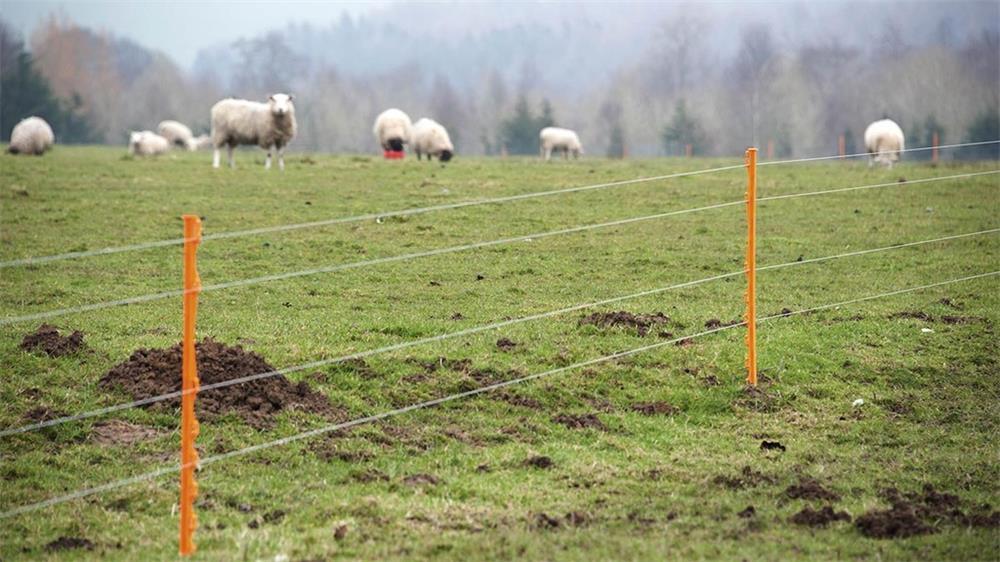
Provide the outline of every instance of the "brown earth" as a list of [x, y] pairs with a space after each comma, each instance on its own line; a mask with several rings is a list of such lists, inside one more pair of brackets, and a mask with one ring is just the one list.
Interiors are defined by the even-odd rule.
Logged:
[[783, 494], [788, 498], [795, 499], [836, 501], [840, 499], [839, 495], [825, 488], [815, 479], [805, 477], [800, 479], [799, 483], [788, 487]]
[[559, 414], [552, 419], [553, 422], [558, 423], [572, 429], [583, 429], [590, 428], [602, 430], [607, 430], [607, 426], [594, 414], [583, 414], [579, 415], [563, 414]]
[[109, 445], [132, 445], [139, 442], [157, 437], [161, 435], [160, 431], [152, 427], [134, 424], [120, 420], [110, 420], [95, 424], [91, 433], [91, 439], [98, 444]]
[[658, 415], [670, 415], [678, 413], [680, 409], [666, 402], [658, 401], [659, 402], [637, 403], [632, 405], [631, 408], [634, 411], [647, 416]]
[[586, 316], [579, 320], [579, 325], [592, 325], [603, 328], [618, 327], [632, 328], [636, 330], [639, 336], [646, 336], [649, 332], [651, 327], [669, 323], [670, 319], [661, 312], [650, 314], [636, 314], [625, 311], [617, 311], [613, 312], [596, 312]]
[[714, 478], [713, 482], [731, 489], [741, 489], [766, 484], [773, 484], [775, 479], [762, 473], [754, 470], [748, 465], [743, 467], [741, 471], [733, 476], [719, 475]]
[[924, 486], [922, 492], [904, 493], [893, 487], [882, 491], [881, 496], [892, 505], [890, 509], [874, 509], [864, 514], [856, 520], [855, 525], [863, 535], [875, 538], [900, 538], [937, 532], [940, 525], [951, 525], [973, 527], [996, 528], [1000, 527], [1000, 511], [993, 511], [989, 505], [981, 505], [968, 512], [962, 509], [964, 502], [956, 495], [937, 491], [931, 484]]
[[59, 330], [54, 326], [42, 323], [34, 332], [29, 333], [24, 336], [20, 345], [21, 349], [30, 352], [41, 352], [51, 357], [58, 357], [73, 354], [86, 349], [83, 331], [74, 331], [69, 335], [65, 336], [60, 334]]
[[838, 521], [845, 521], [849, 522], [851, 519], [850, 515], [844, 511], [837, 512], [830, 506], [824, 506], [819, 510], [815, 510], [807, 506], [793, 516], [790, 520], [795, 524], [814, 527], [825, 527], [831, 523]]
[[[197, 415], [203, 419], [211, 419], [227, 413], [235, 413], [253, 427], [260, 429], [272, 426], [276, 413], [288, 410], [303, 410], [333, 420], [342, 418], [342, 412], [332, 407], [325, 395], [311, 389], [306, 382], [293, 383], [282, 375], [272, 375], [245, 382], [198, 392], [196, 403]], [[181, 344], [165, 349], [139, 349], [126, 361], [114, 367], [100, 379], [99, 384], [102, 388], [122, 390], [137, 400], [181, 391]], [[275, 371], [259, 354], [246, 351], [240, 346], [232, 346], [207, 338], [196, 344], [198, 374], [202, 386]], [[175, 408], [179, 406], [180, 398], [175, 397], [143, 407]]]

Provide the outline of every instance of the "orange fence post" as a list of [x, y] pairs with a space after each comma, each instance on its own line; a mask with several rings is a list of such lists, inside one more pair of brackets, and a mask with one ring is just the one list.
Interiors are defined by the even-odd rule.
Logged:
[[747, 378], [748, 385], [756, 386], [757, 382], [756, 355], [756, 220], [757, 164], [757, 148], [751, 147], [746, 150], [746, 163], [748, 174], [748, 186], [746, 194], [748, 232], [746, 262], [747, 288], [746, 297], [746, 316], [747, 332], [746, 337], [747, 349], [746, 366], [748, 371]]
[[937, 131], [934, 131], [932, 135], [932, 162], [937, 164], [939, 155], [938, 153], [939, 139], [939, 135]]
[[846, 140], [845, 135], [841, 134], [838, 138], [838, 153], [841, 159], [845, 159], [846, 155]]
[[685, 145], [685, 153], [688, 158], [692, 157], [693, 152], [693, 148], [691, 143]]
[[189, 555], [196, 551], [192, 536], [197, 525], [197, 518], [194, 512], [194, 500], [197, 495], [197, 487], [195, 476], [198, 460], [198, 455], [194, 442], [199, 432], [198, 422], [195, 415], [195, 399], [199, 386], [195, 349], [195, 330], [198, 300], [201, 284], [197, 269], [196, 251], [201, 241], [201, 222], [199, 217], [194, 215], [184, 215], [184, 257], [183, 278], [184, 284], [183, 307], [182, 401], [181, 422], [181, 470], [180, 493], [180, 554]]

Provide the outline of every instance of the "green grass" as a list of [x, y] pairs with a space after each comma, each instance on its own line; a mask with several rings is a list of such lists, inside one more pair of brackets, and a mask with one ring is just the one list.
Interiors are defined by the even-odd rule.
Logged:
[[[767, 375], [766, 404], [744, 399], [743, 330], [735, 329], [508, 388], [509, 393], [539, 401], [540, 408], [517, 406], [485, 395], [209, 465], [200, 472], [198, 559], [485, 559], [993, 559], [1000, 544], [997, 530], [936, 522], [935, 533], [906, 539], [868, 539], [848, 522], [814, 530], [788, 522], [809, 501], [784, 499], [783, 491], [806, 475], [842, 496], [834, 505], [855, 517], [885, 505], [878, 492], [888, 486], [915, 492], [927, 483], [961, 498], [964, 506], [1000, 503], [997, 447], [1000, 394], [996, 326], [1000, 319], [1000, 293], [996, 276], [770, 321], [759, 329], [759, 367]], [[745, 228], [742, 207], [736, 206], [566, 235], [206, 293], [200, 299], [198, 334], [234, 344], [240, 339], [279, 368], [742, 269]], [[121, 149], [60, 147], [44, 158], [0, 157], [0, 261], [182, 236], [180, 214], [201, 214], [206, 234], [531, 192], [733, 164], [738, 160], [681, 159], [557, 162], [460, 158], [448, 166], [360, 157], [290, 156], [286, 173], [264, 172], [260, 152], [240, 152], [237, 170], [212, 170], [208, 154], [176, 154], [156, 160], [130, 160]], [[403, 254], [738, 200], [745, 194], [745, 171], [735, 170], [588, 192], [203, 243], [198, 257], [205, 284]], [[759, 206], [759, 266], [782, 263], [998, 227], [998, 175], [770, 202]], [[354, 418], [471, 388], [468, 375], [443, 369], [419, 381], [417, 361], [466, 358], [509, 379], [660, 341], [657, 335], [578, 325], [587, 310], [371, 357], [372, 376], [340, 364], [289, 376], [308, 381]], [[55, 359], [24, 352], [17, 346], [37, 322], [0, 326], [0, 428], [25, 425], [25, 413], [41, 405], [69, 415], [128, 400], [97, 387], [97, 379], [137, 348], [167, 346], [180, 340], [180, 300], [174, 299], [59, 317], [52, 324], [85, 332], [89, 353]], [[169, 476], [0, 521], [0, 559], [175, 559], [177, 478]], [[95, 418], [0, 440], [0, 511], [176, 463], [177, 413], [136, 409], [111, 416], [158, 429], [159, 436], [131, 446], [97, 445], [91, 437]], [[764, 314], [816, 306], [999, 269], [1000, 236], [992, 234], [759, 273], [759, 310]], [[0, 314], [7, 317], [179, 288], [180, 249], [172, 247], [0, 270]], [[994, 169], [996, 162], [939, 165], [903, 164], [893, 171], [837, 162], [760, 168], [760, 195], [766, 196]], [[598, 309], [668, 314], [675, 337], [700, 331], [708, 319], [736, 319], [742, 312], [743, 279], [736, 277], [627, 301]], [[283, 413], [275, 428], [258, 432], [233, 416], [203, 424], [198, 443], [206, 457], [328, 424], [315, 416]], [[772, 478], [760, 486], [733, 490], [714, 481], [748, 466]], [[570, 429], [552, 420], [562, 414], [596, 413], [608, 430]], [[675, 415], [643, 416], [632, 405], [661, 400], [680, 409]], [[94, 549], [45, 550], [58, 537], [86, 537]], [[437, 485], [407, 486], [402, 478], [423, 472], [440, 479]], [[934, 321], [890, 317], [899, 311], [925, 311]], [[536, 454], [553, 459], [548, 470], [523, 465]], [[785, 444], [785, 453], [760, 451], [763, 438]], [[555, 530], [537, 524], [541, 512], [562, 522]], [[502, 336], [520, 344], [506, 353], [494, 344]], [[389, 479], [362, 482], [357, 475], [376, 470]], [[584, 525], [566, 524], [570, 511], [584, 515]], [[969, 317], [968, 323], [945, 324], [945, 315]], [[736, 515], [750, 504], [757, 512], [751, 519]]]

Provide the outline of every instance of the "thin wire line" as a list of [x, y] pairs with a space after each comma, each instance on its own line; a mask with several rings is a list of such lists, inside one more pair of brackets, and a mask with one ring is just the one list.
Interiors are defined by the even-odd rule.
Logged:
[[[205, 466], [226, 460], [323, 434], [348, 428], [461, 399], [567, 371], [615, 360], [683, 341], [746, 325], [745, 321], [739, 323], [720, 327], [677, 338], [670, 339], [539, 373], [533, 374], [414, 404], [408, 406], [345, 422], [330, 425], [293, 435], [202, 459], [200, 465]], [[139, 475], [26, 505], [0, 513], [0, 519], [4, 519], [91, 495], [119, 488], [179, 471], [182, 467], [178, 464]], [[1000, 274], [999, 270], [902, 289], [814, 307], [789, 313], [781, 313], [760, 318], [758, 323], [857, 303], [966, 281], [994, 276]]]
[[[810, 157], [784, 160], [770, 161], [758, 163], [758, 167], [763, 166], [785, 164], [827, 160], [845, 158], [852, 158], [870, 155], [874, 153], [866, 152], [843, 155], [836, 155], [816, 157]], [[991, 140], [989, 141], [983, 141], [942, 145], [935, 147], [921, 147], [905, 149], [889, 152], [911, 152], [924, 151], [938, 149], [946, 149], [964, 147], [977, 146], [1000, 143], [1000, 140]]]
[[[421, 345], [478, 333], [584, 309], [656, 294], [676, 289], [693, 286], [745, 274], [744, 269], [705, 278], [587, 303], [452, 332], [326, 359], [200, 386], [199, 393], [252, 381], [301, 371]], [[72, 415], [0, 431], [0, 438], [61, 424], [90, 418], [184, 396], [183, 390], [160, 395]], [[758, 267], [756, 271], [766, 271], [892, 250], [992, 233], [1000, 232], [1000, 228], [869, 249], [855, 251], [834, 255]]]
[[[742, 168], [743, 164], [734, 165], [651, 177], [617, 181], [591, 185], [493, 198], [482, 200], [473, 200], [447, 204], [378, 213], [373, 213], [308, 222], [217, 233], [203, 236], [202, 241], [217, 240], [311, 228], [392, 217], [408, 216], [437, 211], [523, 200], [561, 194], [579, 192], [668, 179], [698, 175]], [[123, 246], [35, 257], [22, 258], [0, 262], [0, 269], [9, 267], [47, 263], [65, 260], [156, 248], [183, 244], [186, 240], [182, 238], [175, 238]]]
[[[387, 257], [283, 273], [204, 286], [199, 292], [206, 292], [312, 275], [353, 269], [368, 266], [433, 256], [541, 238], [639, 222], [745, 204], [744, 200], [729, 202], [607, 222], [515, 237]], [[29, 321], [42, 320], [70, 314], [86, 312], [114, 307], [155, 301], [185, 295], [183, 288], [158, 293], [65, 308], [49, 311], [0, 319], [0, 326]], [[899, 182], [840, 188], [804, 193], [775, 196], [757, 199], [764, 201], [810, 196], [880, 187], [892, 187], [918, 183], [923, 183], [999, 173], [1000, 169], [988, 171]]]

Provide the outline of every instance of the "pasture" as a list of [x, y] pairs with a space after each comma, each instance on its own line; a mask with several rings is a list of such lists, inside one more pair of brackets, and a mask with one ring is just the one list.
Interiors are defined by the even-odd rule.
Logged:
[[[350, 268], [207, 291], [200, 298], [198, 335], [256, 353], [277, 369], [470, 329], [467, 334], [288, 373], [287, 378], [325, 396], [324, 407], [259, 409], [250, 394], [235, 408], [201, 420], [201, 459], [512, 379], [567, 368], [538, 379], [206, 464], [199, 473], [197, 559], [294, 560], [361, 559], [914, 559], [993, 559], [998, 545], [1000, 390], [998, 277], [985, 277], [797, 314], [808, 309], [1000, 270], [1000, 235], [994, 232], [863, 254], [856, 252], [998, 228], [1000, 174], [914, 184], [899, 181], [990, 171], [997, 163], [903, 163], [891, 171], [850, 160], [760, 167], [760, 197], [887, 183], [886, 187], [766, 201], [758, 209], [758, 266], [787, 265], [758, 273], [760, 316], [777, 316], [759, 324], [759, 390], [745, 389], [743, 328], [721, 329], [742, 315], [744, 277], [733, 276], [479, 331], [474, 328], [742, 271], [746, 228], [742, 204], [554, 235], [551, 231], [740, 201], [747, 181], [741, 169], [498, 203], [205, 241], [198, 252], [204, 285], [354, 263]], [[445, 165], [369, 157], [288, 154], [286, 172], [263, 171], [261, 151], [240, 151], [236, 170], [212, 170], [208, 153], [176, 153], [154, 160], [129, 159], [121, 148], [59, 146], [44, 158], [0, 157], [0, 262], [180, 237], [182, 213], [200, 214], [207, 234], [471, 201], [740, 164], [741, 159], [562, 160], [462, 158]], [[180, 340], [180, 297], [0, 325], [0, 428], [15, 428], [134, 400], [124, 387], [98, 382], [139, 348], [168, 348]], [[175, 407], [133, 408], [0, 438], [0, 512], [177, 464], [179, 416]], [[0, 520], [0, 559], [174, 560], [177, 556], [177, 476], [169, 474]], [[0, 269], [0, 309], [5, 319], [180, 288], [182, 252], [176, 245]], [[22, 339], [44, 322], [83, 334], [83, 349], [57, 357], [21, 348]], [[393, 261], [361, 262], [509, 238], [507, 243]], [[648, 351], [576, 367], [580, 362], [659, 343]]]

